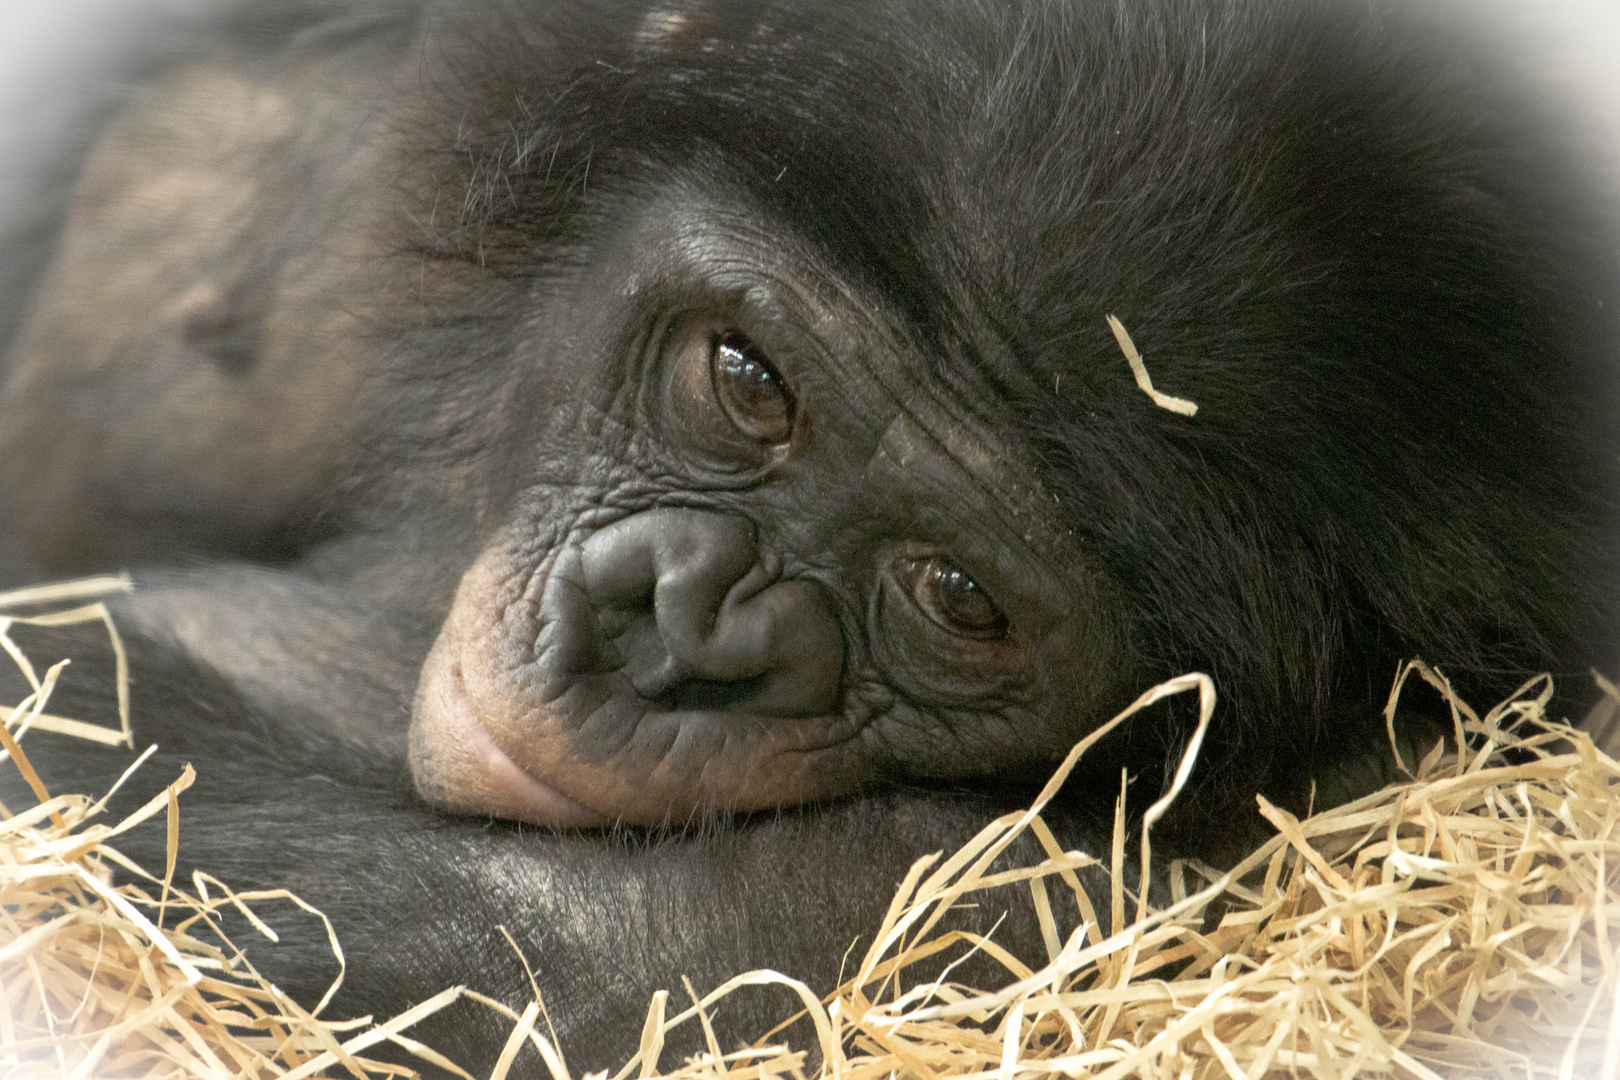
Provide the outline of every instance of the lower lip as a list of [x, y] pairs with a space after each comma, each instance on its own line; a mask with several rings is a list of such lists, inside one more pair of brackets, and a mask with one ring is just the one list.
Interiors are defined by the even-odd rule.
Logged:
[[465, 686], [460, 662], [454, 662], [438, 679], [440, 729], [428, 736], [453, 748], [454, 765], [444, 771], [454, 774], [437, 778], [449, 808], [561, 828], [593, 828], [612, 824], [612, 819], [570, 799], [518, 766], [499, 746], [480, 721]]

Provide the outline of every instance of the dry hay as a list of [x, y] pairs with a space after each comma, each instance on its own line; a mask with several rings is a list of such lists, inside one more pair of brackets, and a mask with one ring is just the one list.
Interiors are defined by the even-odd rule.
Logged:
[[[1230, 874], [1187, 862], [1171, 864], [1172, 906], [1156, 911], [1122, 888], [1125, 827], [1119, 815], [1107, 864], [1116, 883], [1107, 913], [1094, 911], [1075, 874], [1096, 859], [1060, 848], [1038, 813], [1097, 733], [1076, 749], [1032, 809], [998, 819], [949, 859], [937, 855], [913, 865], [853, 977], [824, 1003], [794, 979], [768, 971], [739, 976], [674, 1015], [666, 990], [653, 995], [638, 1054], [614, 1078], [804, 1076], [806, 1056], [769, 1045], [723, 1054], [705, 1014], [722, 996], [749, 985], [777, 982], [797, 989], [820, 1039], [821, 1077], [1102, 1077], [1551, 1077], [1614, 1080], [1620, 1060], [1620, 911], [1612, 867], [1620, 867], [1620, 765], [1582, 733], [1545, 717], [1551, 680], [1537, 678], [1482, 718], [1459, 700], [1439, 673], [1417, 663], [1402, 669], [1387, 714], [1414, 673], [1445, 696], [1453, 709], [1454, 737], [1410, 769], [1411, 781], [1301, 821], [1260, 799], [1277, 835]], [[7, 715], [0, 743], [40, 798], [37, 807], [0, 811], [0, 1064], [6, 1077], [285, 1077], [398, 1075], [400, 1069], [364, 1059], [368, 1049], [388, 1041], [461, 1076], [468, 1075], [406, 1035], [412, 1024], [465, 995], [509, 1016], [514, 1028], [493, 1077], [505, 1077], [524, 1042], [534, 1044], [554, 1080], [570, 1075], [537, 998], [520, 1014], [464, 988], [451, 988], [387, 1023], [324, 1021], [261, 980], [219, 926], [223, 910], [240, 910], [265, 935], [252, 905], [300, 902], [286, 893], [237, 894], [202, 873], [177, 884], [178, 800], [193, 778], [190, 770], [124, 822], [100, 823], [103, 799], [45, 792], [13, 736], [31, 725], [72, 731], [73, 721], [41, 722], [56, 668], [37, 680], [0, 623], [0, 641], [26, 670], [37, 692]], [[1029, 889], [1045, 934], [1048, 964], [1033, 971], [989, 940], [934, 929], [952, 904], [995, 904], [998, 889]], [[943, 981], [906, 980], [909, 967], [945, 950], [991, 954], [1009, 971], [1008, 984], [988, 992]], [[168, 860], [161, 876], [132, 865], [107, 842], [158, 814], [167, 818]], [[664, 1074], [659, 1052], [671, 1027], [699, 1023], [710, 1050]], [[1198, 692], [1206, 726], [1215, 695], [1207, 677], [1187, 676], [1150, 691], [1113, 723], [1169, 693]], [[1048, 855], [1031, 867], [1002, 870], [996, 857], [1027, 831]], [[1065, 939], [1058, 933], [1060, 907], [1074, 904], [1081, 926]], [[78, 620], [101, 617], [89, 606], [70, 613]], [[131, 884], [112, 886], [115, 867]]]

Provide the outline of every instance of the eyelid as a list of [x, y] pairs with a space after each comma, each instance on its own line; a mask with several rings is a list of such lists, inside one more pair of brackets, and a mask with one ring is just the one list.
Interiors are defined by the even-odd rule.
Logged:
[[946, 703], [1012, 694], [1032, 676], [1032, 640], [1010, 621], [1006, 634], [995, 638], [977, 638], [955, 634], [938, 624], [919, 604], [911, 588], [912, 577], [945, 549], [918, 541], [902, 541], [890, 550], [874, 594], [870, 636], [876, 662], [909, 698]]

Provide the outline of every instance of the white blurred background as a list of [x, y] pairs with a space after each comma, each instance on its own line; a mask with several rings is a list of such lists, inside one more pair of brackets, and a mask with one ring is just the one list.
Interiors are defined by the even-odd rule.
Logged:
[[210, 0], [0, 0], [0, 341], [47, 247], [39, 241], [53, 232], [79, 153], [102, 115], [122, 97], [128, 84], [155, 58], [179, 42], [179, 28], [195, 20]]
[[39, 160], [41, 151], [55, 144], [85, 121], [86, 113], [106, 98], [129, 73], [130, 52], [150, 47], [161, 17], [184, 13], [185, 4], [145, 0], [0, 0], [0, 201], [0, 206], [15, 206], [19, 167]]

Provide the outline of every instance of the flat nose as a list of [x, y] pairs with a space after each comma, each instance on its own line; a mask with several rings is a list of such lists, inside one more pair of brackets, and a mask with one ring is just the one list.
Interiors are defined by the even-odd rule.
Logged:
[[674, 698], [678, 704], [776, 716], [811, 716], [829, 713], [837, 702], [844, 660], [842, 635], [824, 587], [811, 579], [782, 579], [781, 560], [761, 554], [753, 526], [741, 517], [695, 510], [663, 509], [638, 513], [600, 531], [581, 544], [583, 580], [590, 602], [626, 676], [639, 694], [650, 700]]

